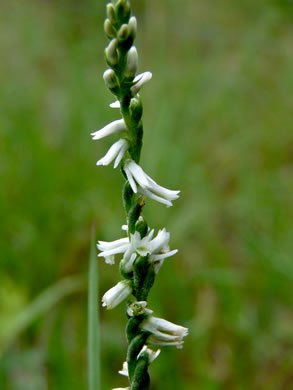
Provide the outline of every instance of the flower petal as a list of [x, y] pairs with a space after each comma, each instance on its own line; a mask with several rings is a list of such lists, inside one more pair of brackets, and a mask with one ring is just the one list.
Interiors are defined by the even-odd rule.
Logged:
[[118, 133], [122, 131], [127, 129], [125, 122], [123, 119], [119, 119], [121, 120], [117, 120], [110, 123], [103, 128], [99, 130], [92, 133], [91, 132], [92, 138], [93, 140], [97, 140], [105, 137], [112, 134]]

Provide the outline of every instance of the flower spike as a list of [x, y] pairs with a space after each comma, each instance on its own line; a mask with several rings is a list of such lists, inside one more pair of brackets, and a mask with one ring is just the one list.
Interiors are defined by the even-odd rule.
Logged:
[[97, 165], [106, 166], [114, 162], [114, 168], [120, 167], [125, 181], [122, 193], [123, 203], [126, 214], [126, 223], [122, 227], [125, 237], [112, 241], [97, 241], [98, 258], [103, 258], [107, 264], [114, 265], [116, 256], [120, 258], [119, 269], [123, 279], [105, 293], [102, 298], [102, 306], [109, 310], [127, 300], [126, 308], [127, 320], [126, 333], [128, 344], [127, 358], [118, 374], [128, 377], [129, 387], [111, 389], [113, 390], [150, 389], [149, 365], [160, 355], [160, 350], [151, 346], [174, 346], [181, 348], [188, 333], [188, 329], [153, 315], [153, 311], [148, 306], [148, 295], [165, 260], [176, 254], [178, 250], [169, 248], [170, 234], [164, 227], [156, 232], [149, 227], [143, 214], [144, 208], [149, 198], [170, 207], [173, 201], [179, 198], [180, 191], [171, 190], [161, 186], [145, 173], [140, 164], [140, 158], [144, 132], [142, 119], [143, 109], [140, 93], [143, 86], [152, 79], [152, 73], [148, 71], [136, 75], [139, 61], [138, 53], [134, 42], [137, 31], [137, 20], [131, 13], [130, 0], [117, 0], [107, 3], [107, 15], [104, 25], [104, 30], [109, 41], [104, 53], [108, 69], [102, 75], [107, 87], [116, 99], [110, 104], [110, 108], [119, 108], [122, 117], [91, 134], [93, 140], [98, 140], [117, 133], [118, 137], [103, 157], [97, 161]]

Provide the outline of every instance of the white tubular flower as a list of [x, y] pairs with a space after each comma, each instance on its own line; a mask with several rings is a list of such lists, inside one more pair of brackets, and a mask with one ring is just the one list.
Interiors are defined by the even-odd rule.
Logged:
[[116, 120], [110, 123], [103, 128], [99, 130], [92, 133], [91, 133], [93, 141], [94, 140], [98, 140], [103, 138], [109, 135], [114, 134], [127, 130], [127, 127], [123, 119], [119, 119], [121, 120]]
[[117, 99], [116, 101], [110, 104], [109, 106], [112, 108], [120, 108], [120, 103]]
[[128, 369], [128, 364], [125, 360], [125, 362], [123, 362], [123, 365], [122, 370], [118, 371], [118, 372], [120, 375], [128, 377], [129, 376]]
[[159, 185], [144, 172], [141, 167], [132, 160], [128, 159], [125, 163], [123, 167], [133, 192], [137, 193], [138, 192], [152, 199], [164, 204], [168, 207], [172, 206], [172, 200], [178, 199], [180, 191], [176, 191], [170, 190]]
[[132, 289], [130, 286], [129, 282], [125, 280], [123, 280], [106, 292], [102, 298], [102, 306], [107, 308], [108, 310], [112, 309], [122, 302], [125, 299], [132, 293]]
[[124, 139], [120, 139], [110, 147], [110, 148], [104, 157], [97, 161], [96, 165], [102, 165], [104, 166], [109, 165], [115, 158], [114, 167], [115, 169], [119, 164], [129, 146], [128, 140]]
[[145, 345], [144, 345], [142, 349], [139, 353], [137, 357], [137, 359], [147, 356], [148, 358], [149, 364], [151, 364], [159, 355], [161, 351], [160, 350], [154, 351], [149, 348]]
[[144, 84], [151, 80], [152, 76], [152, 73], [148, 71], [147, 71], [136, 76], [133, 81], [135, 84], [131, 87], [131, 91], [134, 97], [137, 93], [138, 93]]
[[168, 245], [170, 237], [170, 233], [166, 232], [165, 228], [161, 230], [160, 229], [157, 235], [151, 242], [151, 255], [149, 259], [150, 262], [154, 264], [154, 269], [157, 274], [159, 270], [163, 264], [165, 258], [171, 257], [179, 251], [177, 249], [170, 251], [169, 245]]
[[151, 333], [151, 335], [147, 340], [148, 344], [155, 345], [174, 345], [178, 347], [182, 347], [183, 342], [183, 338], [188, 335], [188, 329], [184, 327], [174, 324], [166, 320], [152, 316], [150, 316], [145, 320], [141, 324], [142, 329], [146, 331]]
[[99, 241], [98, 240], [97, 248], [102, 252], [98, 254], [98, 257], [104, 257], [107, 264], [114, 264], [115, 262], [115, 254], [124, 253], [128, 249], [129, 245], [129, 241], [128, 237], [124, 237], [126, 238], [119, 239], [111, 242]]
[[141, 238], [140, 233], [136, 231], [134, 234], [130, 234], [130, 243], [124, 255], [121, 263], [124, 271], [128, 273], [132, 271], [134, 262], [136, 260], [137, 254], [137, 253], [142, 256], [145, 256], [151, 253], [150, 250], [150, 246], [149, 244], [154, 232], [153, 229], [147, 236], [142, 239]]

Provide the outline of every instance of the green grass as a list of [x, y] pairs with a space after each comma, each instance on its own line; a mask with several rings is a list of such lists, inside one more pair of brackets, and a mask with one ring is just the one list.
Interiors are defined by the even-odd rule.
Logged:
[[[293, 351], [293, 297], [291, 293], [293, 276], [292, 181], [293, 151], [292, 114], [293, 75], [292, 28], [292, 3], [284, 1], [184, 1], [133, 1], [139, 24], [137, 46], [140, 57], [140, 71], [151, 70], [154, 78], [143, 90], [145, 136], [141, 162], [146, 172], [163, 186], [182, 190], [181, 197], [170, 210], [149, 200], [145, 209], [149, 224], [157, 229], [165, 226], [171, 233], [171, 248], [179, 248], [179, 254], [164, 263], [150, 296], [150, 304], [157, 315], [189, 327], [191, 332], [182, 351], [165, 348], [151, 368], [152, 389], [217, 390], [288, 390], [292, 387]], [[0, 333], [4, 323], [13, 322], [49, 287], [66, 277], [87, 273], [92, 223], [96, 223], [96, 237], [109, 241], [121, 237], [124, 220], [120, 190], [123, 181], [119, 172], [109, 168], [96, 168], [95, 163], [106, 151], [113, 139], [94, 143], [88, 133], [117, 118], [117, 112], [108, 108], [112, 98], [103, 84], [102, 73], [105, 68], [103, 52], [106, 41], [103, 35], [104, 1], [62, 1], [12, 0], [1, 6], [0, 43], [1, 55], [0, 70], [0, 184], [0, 249]], [[87, 390], [87, 296], [85, 291], [61, 299], [40, 317], [35, 318], [21, 333], [17, 333], [0, 361], [0, 390]], [[122, 306], [110, 312], [101, 309], [101, 367], [104, 389], [125, 386], [127, 381], [117, 373], [125, 359], [126, 345], [124, 333], [125, 314]], [[100, 295], [119, 280], [118, 270], [100, 262]]]

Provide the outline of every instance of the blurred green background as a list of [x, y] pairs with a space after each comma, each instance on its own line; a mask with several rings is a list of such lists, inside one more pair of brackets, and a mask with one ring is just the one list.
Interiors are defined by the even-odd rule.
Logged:
[[[181, 250], [174, 258], [165, 261], [150, 295], [150, 305], [158, 316], [189, 327], [191, 332], [182, 351], [166, 347], [151, 367], [152, 389], [215, 390], [293, 390], [293, 262], [292, 196], [293, 148], [292, 116], [293, 108], [293, 9], [290, 1], [250, 0], [184, 0], [132, 0], [140, 28], [136, 43], [140, 57], [140, 71], [151, 70], [154, 78], [143, 90], [145, 135], [141, 163], [147, 173], [163, 186], [183, 191], [171, 210], [148, 200], [145, 212], [149, 224], [156, 229], [165, 226], [171, 233], [171, 247]], [[105, 2], [100, 0], [11, 0], [1, 2], [0, 31], [0, 184], [0, 386], [1, 390], [87, 390], [87, 292], [86, 284], [91, 226], [95, 222], [97, 238], [110, 241], [122, 237], [121, 226], [124, 222], [120, 191], [123, 180], [118, 170], [96, 167], [95, 162], [105, 154], [113, 139], [92, 142], [90, 133], [120, 116], [107, 106], [113, 99], [101, 80], [104, 69], [103, 51], [106, 44], [103, 28]], [[102, 344], [102, 375], [103, 389], [126, 386], [127, 380], [118, 374], [126, 353], [124, 306], [111, 311], [101, 310]], [[109, 267], [100, 260], [100, 296], [120, 279], [117, 266]], [[34, 300], [50, 287], [41, 300]]]

